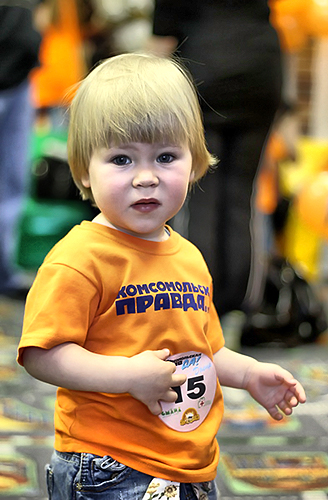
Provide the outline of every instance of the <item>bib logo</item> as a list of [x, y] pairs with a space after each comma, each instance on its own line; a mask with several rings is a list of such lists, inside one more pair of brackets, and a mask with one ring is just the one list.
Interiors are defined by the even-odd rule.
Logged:
[[200, 417], [195, 408], [188, 408], [183, 414], [183, 416], [180, 422], [181, 427], [182, 426], [186, 424], [191, 424], [196, 421], [200, 419]]
[[131, 284], [122, 287], [115, 301], [117, 315], [144, 313], [151, 307], [154, 311], [179, 308], [187, 312], [190, 308], [196, 311], [201, 311], [208, 312], [209, 308], [209, 300], [210, 294], [209, 287], [198, 285], [188, 282], [152, 282], [148, 284]]

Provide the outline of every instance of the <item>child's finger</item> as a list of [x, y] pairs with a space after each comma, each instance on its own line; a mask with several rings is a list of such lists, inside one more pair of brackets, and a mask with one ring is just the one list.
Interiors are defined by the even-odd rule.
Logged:
[[268, 408], [267, 409], [268, 412], [273, 419], [277, 420], [281, 420], [283, 417], [283, 416], [276, 405], [275, 406]]
[[182, 374], [175, 374], [177, 375], [172, 375], [172, 387], [180, 386], [184, 384], [187, 378], [186, 375]]
[[298, 402], [303, 403], [305, 403], [306, 400], [306, 396], [305, 391], [302, 385], [294, 378], [292, 376], [288, 371], [286, 376], [280, 374], [276, 374], [276, 379], [279, 380], [285, 384], [289, 386], [289, 391], [297, 398]]
[[297, 406], [299, 403], [298, 399], [292, 391], [288, 390], [287, 391], [284, 397], [284, 401], [289, 405], [287, 406], [293, 407]]
[[297, 381], [295, 387], [293, 391], [294, 395], [300, 403], [305, 403], [306, 401], [306, 396], [305, 391], [302, 385], [298, 382]]
[[147, 403], [148, 408], [152, 414], [157, 415], [158, 415], [162, 412], [162, 408], [159, 402], [157, 401], [155, 401], [148, 404]]
[[172, 389], [169, 389], [165, 395], [165, 396], [160, 399], [168, 403], [173, 403], [177, 400], [178, 396], [177, 392]]
[[289, 403], [291, 407], [296, 407], [299, 403], [299, 401], [295, 395], [292, 395], [289, 400]]
[[170, 355], [170, 353], [169, 349], [165, 348], [162, 349], [153, 351], [153, 352], [159, 359], [166, 360]]
[[292, 411], [292, 407], [288, 401], [284, 399], [276, 406], [286, 415], [291, 415], [293, 410]]

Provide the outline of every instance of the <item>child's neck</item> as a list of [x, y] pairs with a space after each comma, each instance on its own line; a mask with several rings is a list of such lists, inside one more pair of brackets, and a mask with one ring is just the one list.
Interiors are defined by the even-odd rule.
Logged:
[[117, 227], [107, 220], [105, 216], [101, 213], [99, 213], [91, 222], [95, 223], [109, 227], [113, 229], [132, 236], [148, 241], [158, 241], [156, 242], [166, 241], [170, 236], [170, 232], [167, 227], [163, 226], [162, 231], [162, 233], [160, 230], [158, 236], [154, 237], [147, 237], [140, 234], [128, 231], [121, 228]]

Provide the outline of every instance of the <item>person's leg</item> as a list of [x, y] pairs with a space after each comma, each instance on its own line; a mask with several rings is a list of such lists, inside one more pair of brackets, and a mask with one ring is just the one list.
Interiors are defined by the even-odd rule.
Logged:
[[217, 155], [220, 160], [215, 172], [206, 176], [189, 201], [190, 220], [189, 225], [189, 238], [200, 248], [209, 266], [214, 282], [214, 301], [220, 316], [235, 309], [241, 309], [247, 287], [249, 277], [252, 249], [250, 223], [251, 219], [251, 201], [253, 186], [263, 146], [269, 130], [269, 125], [257, 128], [251, 127], [235, 127], [218, 131], [216, 139], [213, 130], [208, 133], [210, 151]]
[[29, 150], [33, 119], [33, 109], [30, 101], [29, 86], [27, 81], [12, 89], [0, 92], [0, 196], [0, 292], [4, 292], [19, 286], [15, 273], [14, 261], [15, 257], [17, 230], [17, 225], [27, 189]]
[[252, 258], [253, 244], [251, 229], [252, 197], [254, 182], [261, 156], [262, 149], [270, 127], [262, 126], [256, 129], [252, 127], [238, 130], [233, 134], [226, 135], [226, 148], [229, 164], [223, 162], [222, 183], [222, 210], [219, 216], [218, 233], [218, 240], [222, 241], [222, 246], [218, 253], [219, 257], [217, 279], [220, 286], [215, 288], [214, 300], [221, 315], [236, 309], [243, 309], [246, 304], [243, 304], [249, 279]]

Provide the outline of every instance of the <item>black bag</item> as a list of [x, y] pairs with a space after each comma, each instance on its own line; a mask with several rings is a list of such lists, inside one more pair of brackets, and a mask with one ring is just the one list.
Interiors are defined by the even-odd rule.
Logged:
[[32, 174], [32, 194], [35, 199], [40, 200], [68, 200], [82, 202], [79, 192], [72, 178], [67, 160], [57, 157], [46, 155], [37, 159], [35, 162]]
[[327, 315], [323, 306], [312, 287], [284, 258], [274, 258], [270, 260], [264, 289], [263, 300], [258, 310], [248, 315], [241, 336], [241, 346], [254, 346], [271, 343], [289, 347], [310, 343], [315, 341], [321, 333], [327, 329]]

